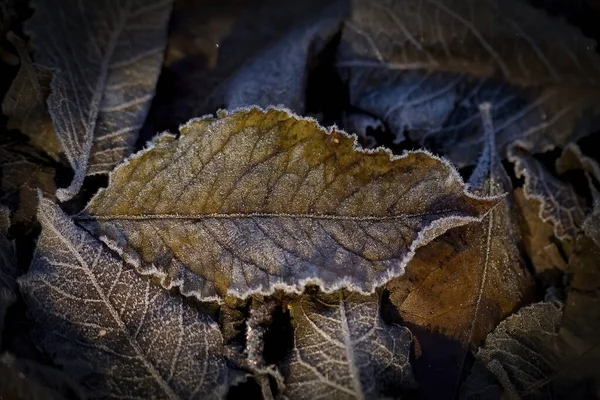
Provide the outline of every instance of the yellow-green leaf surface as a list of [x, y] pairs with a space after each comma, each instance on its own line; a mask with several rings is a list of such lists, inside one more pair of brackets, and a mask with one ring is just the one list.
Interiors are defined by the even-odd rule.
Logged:
[[87, 208], [90, 229], [143, 273], [161, 277], [164, 287], [180, 286], [183, 293], [211, 300], [227, 293], [243, 298], [253, 293], [270, 293], [279, 288], [298, 293], [308, 283], [316, 283], [328, 292], [345, 286], [352, 290], [369, 293], [395, 276], [402, 274], [415, 249], [449, 229], [481, 218], [497, 201], [468, 194], [460, 177], [450, 164], [424, 151], [408, 152], [397, 158], [382, 149], [367, 152], [357, 149], [354, 137], [333, 129], [328, 132], [312, 120], [297, 117], [286, 110], [251, 108], [190, 121], [181, 128], [181, 136], [161, 135], [150, 148], [135, 155], [111, 174], [109, 186], [94, 197]]

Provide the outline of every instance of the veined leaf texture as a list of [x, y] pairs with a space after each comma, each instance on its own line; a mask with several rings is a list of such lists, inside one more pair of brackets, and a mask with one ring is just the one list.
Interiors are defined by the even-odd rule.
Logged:
[[137, 154], [111, 174], [109, 186], [90, 201], [86, 210], [95, 233], [143, 273], [160, 277], [165, 287], [179, 286], [182, 292], [206, 300], [229, 294], [242, 298], [254, 293], [268, 294], [279, 288], [299, 293], [307, 283], [316, 283], [329, 292], [343, 287], [369, 294], [392, 277], [401, 274], [416, 248], [451, 228], [479, 219], [498, 201], [469, 194], [458, 174], [450, 164], [423, 151], [409, 152], [395, 158], [386, 150], [364, 151], [356, 148], [355, 139], [335, 130], [326, 131], [312, 120], [297, 117], [284, 110], [250, 108], [212, 118], [193, 120], [181, 128], [181, 136], [163, 135], [148, 149]]
[[50, 95], [47, 101], [48, 107], [56, 133], [62, 145], [63, 151], [74, 171], [75, 175], [70, 187], [57, 190], [57, 197], [64, 202], [77, 194], [87, 174], [107, 173], [131, 151], [147, 114], [155, 89], [163, 58], [168, 21], [172, 0], [116, 0], [84, 1], [34, 0], [32, 4], [34, 11], [33, 17], [27, 22], [25, 30], [31, 37], [30, 43], [34, 50], [34, 61], [40, 65], [54, 70]]
[[73, 223], [57, 206], [47, 199], [41, 199], [38, 216], [43, 229], [30, 271], [18, 281], [28, 303], [28, 313], [33, 322], [37, 346], [55, 357], [56, 362], [74, 377], [82, 380], [92, 397], [121, 398], [221, 398], [226, 391], [227, 371], [223, 351], [223, 339], [217, 324], [192, 306], [138, 275], [99, 241]]

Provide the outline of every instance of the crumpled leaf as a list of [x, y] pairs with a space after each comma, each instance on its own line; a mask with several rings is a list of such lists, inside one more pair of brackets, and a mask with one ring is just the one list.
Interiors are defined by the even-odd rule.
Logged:
[[30, 147], [3, 136], [0, 142], [0, 201], [12, 211], [11, 224], [23, 223], [31, 225], [35, 220], [35, 216], [38, 200], [36, 190], [39, 189], [43, 191], [44, 195], [52, 199], [57, 188], [54, 181], [55, 169], [50, 166], [34, 151]]
[[600, 247], [588, 237], [581, 235], [576, 239], [575, 250], [569, 260], [569, 268], [572, 278], [569, 285], [564, 310], [564, 318], [560, 330], [560, 335], [574, 352], [585, 357], [593, 367], [587, 372], [593, 374], [597, 379], [598, 386], [600, 389], [600, 371], [597, 367], [600, 359], [600, 343], [598, 335], [600, 328], [600, 265], [598, 261], [600, 257]]
[[[175, 81], [168, 91], [164, 109], [157, 118], [174, 121], [176, 126], [198, 116], [214, 113], [220, 108], [233, 109], [244, 106], [260, 106], [283, 105], [300, 114], [305, 114], [306, 96], [306, 83], [310, 66], [316, 56], [338, 31], [347, 11], [345, 1], [329, 0], [312, 0], [283, 3], [275, 0], [261, 0], [250, 3], [230, 2], [225, 3], [221, 0], [216, 4], [209, 4], [190, 2], [174, 9], [175, 18], [174, 32], [170, 35], [167, 66]], [[159, 130], [165, 128], [164, 121], [157, 121]]]
[[41, 198], [38, 217], [43, 228], [29, 273], [18, 280], [20, 287], [28, 303], [28, 314], [36, 332], [36, 343], [72, 376], [77, 379], [83, 379], [91, 395], [109, 398], [221, 398], [226, 390], [227, 369], [223, 355], [223, 340], [218, 327], [208, 316], [202, 314], [194, 307], [140, 277], [87, 232], [77, 227], [54, 203]]
[[292, 354], [283, 367], [286, 384], [284, 396], [290, 399], [359, 399], [396, 398], [401, 388], [411, 388], [415, 386], [409, 358], [412, 335], [408, 328], [397, 325], [387, 325], [380, 319], [378, 295], [363, 296], [345, 291], [330, 294], [316, 293], [301, 295], [289, 304], [290, 313], [294, 327], [294, 348]]
[[569, 271], [572, 277], [567, 293], [567, 299], [564, 307], [557, 303], [537, 303], [527, 307], [503, 321], [494, 332], [489, 335], [484, 346], [478, 351], [472, 373], [463, 387], [463, 397], [470, 398], [524, 398], [593, 398], [600, 388], [600, 375], [598, 368], [600, 350], [597, 332], [600, 328], [600, 269], [597, 261], [600, 256], [600, 248], [583, 234], [576, 239], [574, 250], [569, 260]]
[[516, 188], [513, 193], [516, 204], [522, 216], [520, 228], [523, 243], [525, 250], [538, 277], [546, 271], [555, 269], [565, 272], [568, 270], [567, 261], [562, 254], [566, 252], [567, 258], [571, 251], [571, 243], [568, 241], [561, 241], [555, 237], [553, 226], [549, 222], [545, 222], [539, 217], [540, 207], [540, 202], [533, 198], [527, 199], [523, 192], [523, 188]]
[[578, 145], [574, 143], [569, 143], [563, 150], [562, 154], [556, 161], [556, 169], [559, 174], [563, 174], [568, 171], [577, 170], [582, 170], [586, 177], [592, 198], [596, 201], [600, 201], [600, 166], [596, 160], [583, 154]]
[[0, 356], [0, 389], [0, 397], [7, 399], [45, 400], [82, 399], [86, 398], [82, 390], [74, 381], [61, 371], [29, 360], [18, 359], [9, 354], [5, 353]]
[[35, 13], [25, 26], [26, 33], [30, 36], [36, 63], [55, 70], [47, 103], [56, 133], [62, 145], [63, 150], [75, 173], [71, 186], [57, 192], [58, 199], [65, 202], [77, 194], [86, 174], [107, 173], [131, 151], [149, 108], [161, 67], [166, 40], [166, 33], [171, 4], [170, 0], [147, 0], [123, 3], [106, 0], [99, 2], [89, 2], [46, 0], [36, 0], [31, 3]]
[[23, 40], [11, 32], [7, 36], [18, 52], [21, 66], [18, 73], [6, 94], [2, 103], [2, 111], [9, 119], [7, 129], [18, 129], [29, 137], [31, 144], [37, 149], [45, 152], [56, 160], [62, 149], [54, 130], [50, 116], [46, 108], [46, 100], [50, 93], [50, 83], [52, 79], [52, 74], [50, 70], [33, 63], [27, 51], [26, 45]]
[[598, 104], [600, 99], [600, 58], [595, 52], [595, 44], [566, 22], [550, 16], [520, 0], [492, 0], [474, 1], [452, 0], [352, 0], [351, 17], [345, 22], [337, 65], [349, 88], [351, 105], [368, 114], [376, 116], [390, 128], [398, 143], [407, 137], [436, 152], [441, 152], [459, 166], [475, 164], [484, 143], [477, 107], [482, 102], [493, 103], [496, 143], [501, 159], [510, 144], [518, 139], [530, 152], [542, 152], [567, 143], [595, 131], [600, 123]]
[[312, 120], [298, 117], [285, 110], [251, 108], [190, 121], [181, 128], [181, 136], [163, 135], [148, 149], [133, 156], [112, 173], [108, 188], [99, 192], [88, 204], [89, 228], [143, 273], [160, 277], [165, 287], [179, 286], [182, 293], [207, 300], [228, 294], [243, 298], [254, 293], [269, 294], [278, 288], [299, 293], [307, 283], [317, 283], [327, 292], [343, 287], [367, 293], [403, 272], [415, 249], [449, 229], [478, 219], [498, 201], [466, 194], [461, 178], [450, 164], [423, 151], [410, 152], [396, 158], [383, 149], [368, 153], [357, 148], [354, 138], [334, 129], [327, 132]]
[[[425, 328], [429, 332], [437, 332], [456, 341], [459, 346], [435, 350], [436, 342], [423, 349], [423, 362], [429, 366], [434, 365], [424, 378], [415, 370], [416, 376], [425, 391], [431, 389], [439, 393], [451, 394], [460, 376], [465, 354], [470, 345], [478, 345], [499, 322], [512, 312], [530, 296], [533, 288], [533, 282], [527, 271], [523, 255], [519, 249], [520, 235], [517, 227], [512, 195], [510, 194], [487, 214], [481, 223], [476, 223], [453, 229], [417, 251], [407, 266], [404, 275], [388, 283], [387, 288], [391, 291], [390, 300], [396, 306], [402, 321]], [[481, 105], [482, 120], [486, 134], [486, 145], [478, 163], [469, 181], [470, 189], [481, 195], [492, 196], [512, 192], [512, 185], [498, 156], [494, 140], [494, 131], [490, 115], [489, 104]], [[437, 375], [441, 369], [446, 369], [443, 376], [451, 378], [442, 383]], [[415, 331], [418, 340], [421, 336]], [[440, 388], [439, 384], [449, 386]]]
[[488, 337], [483, 347], [478, 350], [474, 367], [462, 388], [461, 397], [467, 399], [479, 399], [502, 398], [512, 399], [535, 398], [553, 398], [550, 386], [542, 384], [559, 369], [561, 359], [555, 344], [556, 338], [562, 315], [562, 308], [560, 304], [543, 302], [531, 305], [510, 316], [497, 327]]
[[575, 191], [571, 184], [562, 181], [556, 178], [537, 160], [528, 152], [519, 146], [514, 146], [509, 150], [508, 158], [514, 165], [514, 170], [517, 177], [524, 177], [524, 194], [527, 199], [537, 199], [540, 203], [539, 217], [545, 222], [550, 222], [554, 228], [555, 236], [560, 239], [574, 239], [581, 229], [581, 225], [585, 217], [585, 204]]

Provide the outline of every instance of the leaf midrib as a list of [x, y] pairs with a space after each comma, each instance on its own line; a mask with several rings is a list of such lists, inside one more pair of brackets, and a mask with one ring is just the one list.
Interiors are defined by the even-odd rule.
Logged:
[[[82, 258], [77, 249], [73, 247], [71, 243], [54, 225], [48, 216], [41, 214], [42, 218], [46, 219], [45, 224], [54, 234], [58, 238], [62, 241], [70, 252], [74, 255], [78, 262], [82, 267], [103, 302], [121, 331], [125, 336], [128, 342], [144, 365], [150, 374], [170, 399], [179, 399], [175, 392], [169, 387], [167, 383], [153, 365], [146, 358], [144, 353], [141, 348], [128, 331], [125, 324], [121, 319], [117, 311], [106, 297], [86, 261]], [[96, 262], [103, 252], [102, 248], [94, 262]]]

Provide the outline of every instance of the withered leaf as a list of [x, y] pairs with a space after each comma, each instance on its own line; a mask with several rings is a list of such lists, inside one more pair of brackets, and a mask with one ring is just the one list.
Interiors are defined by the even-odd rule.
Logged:
[[18, 280], [20, 287], [28, 303], [28, 314], [35, 330], [36, 344], [55, 359], [73, 378], [82, 380], [91, 396], [111, 398], [221, 398], [226, 390], [227, 370], [223, 353], [223, 340], [218, 326], [208, 317], [178, 297], [173, 296], [139, 276], [86, 231], [79, 228], [53, 203], [41, 198], [38, 216], [43, 229], [29, 273]]
[[353, 0], [350, 15], [344, 26], [337, 67], [349, 86], [351, 105], [367, 113], [376, 116], [389, 127], [397, 142], [403, 141], [406, 137], [448, 157], [459, 166], [475, 164], [484, 142], [476, 105], [486, 101], [492, 103], [494, 112], [496, 141], [500, 156], [504, 159], [507, 146], [518, 139], [531, 152], [546, 151], [588, 134], [598, 128], [600, 89], [600, 57], [595, 52], [595, 44], [563, 20], [551, 17], [521, 0], [490, 0], [474, 1], [452, 0]]
[[575, 170], [579, 170], [583, 171], [587, 179], [591, 195], [595, 201], [600, 201], [600, 174], [600, 166], [597, 161], [583, 153], [578, 145], [574, 143], [569, 143], [563, 150], [562, 154], [556, 161], [556, 169], [558, 173], [563, 174], [568, 171]]
[[484, 345], [476, 354], [476, 362], [470, 375], [462, 388], [462, 398], [475, 399], [505, 398], [510, 399], [535, 398], [544, 398], [552, 394], [547, 392], [550, 388], [546, 383], [548, 379], [560, 366], [561, 357], [556, 344], [557, 333], [562, 315], [561, 304], [541, 302], [524, 308], [501, 323], [488, 337]]
[[0, 144], [0, 201], [12, 211], [11, 220], [13, 224], [23, 223], [29, 225], [35, 222], [35, 216], [37, 208], [37, 189], [42, 190], [45, 196], [53, 198], [56, 191], [55, 179], [55, 169], [51, 166], [36, 152], [30, 147], [10, 138], [6, 135], [1, 137]]
[[[531, 295], [533, 283], [525, 267], [525, 262], [519, 248], [520, 235], [515, 222], [515, 213], [512, 196], [509, 194], [478, 223], [471, 224], [451, 230], [427, 245], [417, 250], [414, 257], [408, 264], [404, 275], [388, 283], [387, 287], [391, 292], [390, 299], [396, 307], [403, 321], [424, 328], [428, 332], [439, 333], [457, 342], [458, 346], [444, 356], [437, 354], [433, 345], [422, 350], [425, 364], [437, 364], [432, 369], [434, 375], [421, 378], [416, 372], [418, 381], [432, 380], [423, 384], [425, 389], [439, 378], [435, 375], [438, 369], [448, 369], [443, 373], [455, 379], [448, 379], [445, 389], [438, 388], [440, 393], [452, 394], [462, 368], [464, 357], [469, 346], [479, 344], [496, 325]], [[494, 141], [494, 131], [489, 113], [489, 104], [482, 105], [483, 123], [486, 127], [486, 145], [469, 183], [471, 189], [482, 195], [492, 196], [512, 192], [511, 183], [499, 159]], [[421, 336], [415, 331], [418, 340]]]
[[282, 2], [274, 0], [259, 0], [249, 3], [222, 0], [215, 2], [178, 4], [174, 9], [175, 23], [169, 41], [167, 68], [174, 78], [174, 84], [169, 89], [161, 111], [158, 116], [152, 115], [160, 129], [165, 127], [164, 119], [178, 125], [194, 117], [214, 113], [219, 108], [234, 109], [243, 106], [261, 106], [282, 105], [300, 114], [305, 114], [306, 98], [306, 86], [310, 67], [319, 53], [338, 31], [347, 10], [346, 1], [328, 0], [307, 0], [299, 2]]
[[537, 160], [526, 150], [519, 146], [512, 146], [508, 152], [509, 159], [514, 165], [514, 170], [517, 177], [524, 177], [524, 194], [527, 199], [537, 199], [540, 204], [539, 217], [545, 222], [550, 222], [554, 228], [555, 236], [560, 239], [574, 239], [581, 230], [581, 225], [585, 217], [585, 204], [576, 192], [571, 184], [560, 180], [555, 177]]
[[590, 361], [593, 366], [588, 372], [594, 374], [600, 386], [600, 371], [597, 367], [600, 359], [600, 342], [598, 334], [600, 330], [600, 265], [598, 261], [600, 257], [600, 247], [590, 238], [580, 234], [576, 241], [574, 250], [569, 260], [569, 271], [571, 275], [571, 280], [567, 292], [567, 297], [564, 309], [564, 317], [559, 333], [561, 337], [575, 353]]
[[70, 186], [57, 192], [58, 200], [65, 201], [73, 197], [79, 190], [86, 174], [107, 173], [131, 151], [149, 108], [162, 63], [171, 4], [171, 0], [146, 0], [122, 3], [105, 0], [98, 2], [88, 2], [48, 0], [37, 0], [32, 2], [34, 15], [25, 25], [26, 32], [30, 37], [36, 63], [55, 70], [47, 103], [54, 127], [65, 154], [76, 174]]
[[18, 129], [29, 137], [31, 143], [35, 148], [44, 152], [56, 159], [62, 150], [61, 145], [55, 133], [50, 116], [46, 108], [46, 100], [50, 93], [50, 84], [52, 77], [51, 70], [34, 64], [27, 51], [26, 45], [23, 40], [11, 32], [7, 37], [15, 47], [19, 55], [20, 61], [20, 69], [5, 96], [2, 103], [2, 111], [9, 119], [7, 129]]
[[363, 296], [345, 291], [340, 291], [330, 294], [317, 293], [301, 295], [289, 304], [290, 313], [294, 327], [294, 348], [292, 354], [283, 367], [286, 380], [285, 397], [292, 399], [358, 399], [397, 398], [401, 388], [411, 388], [415, 386], [409, 358], [412, 335], [409, 329], [396, 325], [387, 325], [380, 319], [378, 295]]
[[279, 288], [298, 293], [307, 283], [317, 283], [327, 292], [345, 287], [370, 294], [374, 288], [401, 274], [416, 248], [453, 227], [477, 220], [496, 203], [497, 199], [485, 199], [466, 193], [462, 180], [450, 164], [423, 151], [408, 152], [398, 158], [383, 149], [369, 152], [358, 149], [354, 138], [334, 129], [328, 132], [312, 120], [298, 117], [285, 110], [251, 108], [190, 121], [181, 128], [181, 136], [161, 135], [150, 148], [135, 155], [111, 174], [109, 186], [97, 194], [87, 206], [90, 229], [143, 273], [160, 277], [165, 287], [179, 286], [183, 294], [209, 299], [228, 294], [243, 298], [254, 293], [268, 294]]
[[514, 199], [522, 217], [520, 226], [521, 236], [525, 250], [534, 269], [539, 276], [545, 272], [554, 269], [565, 272], [567, 271], [567, 260], [563, 257], [562, 253], [570, 254], [572, 246], [570, 242], [560, 241], [554, 234], [553, 226], [549, 222], [545, 222], [539, 217], [540, 206], [540, 202], [533, 198], [527, 199], [523, 192], [523, 188], [516, 188], [513, 193]]

